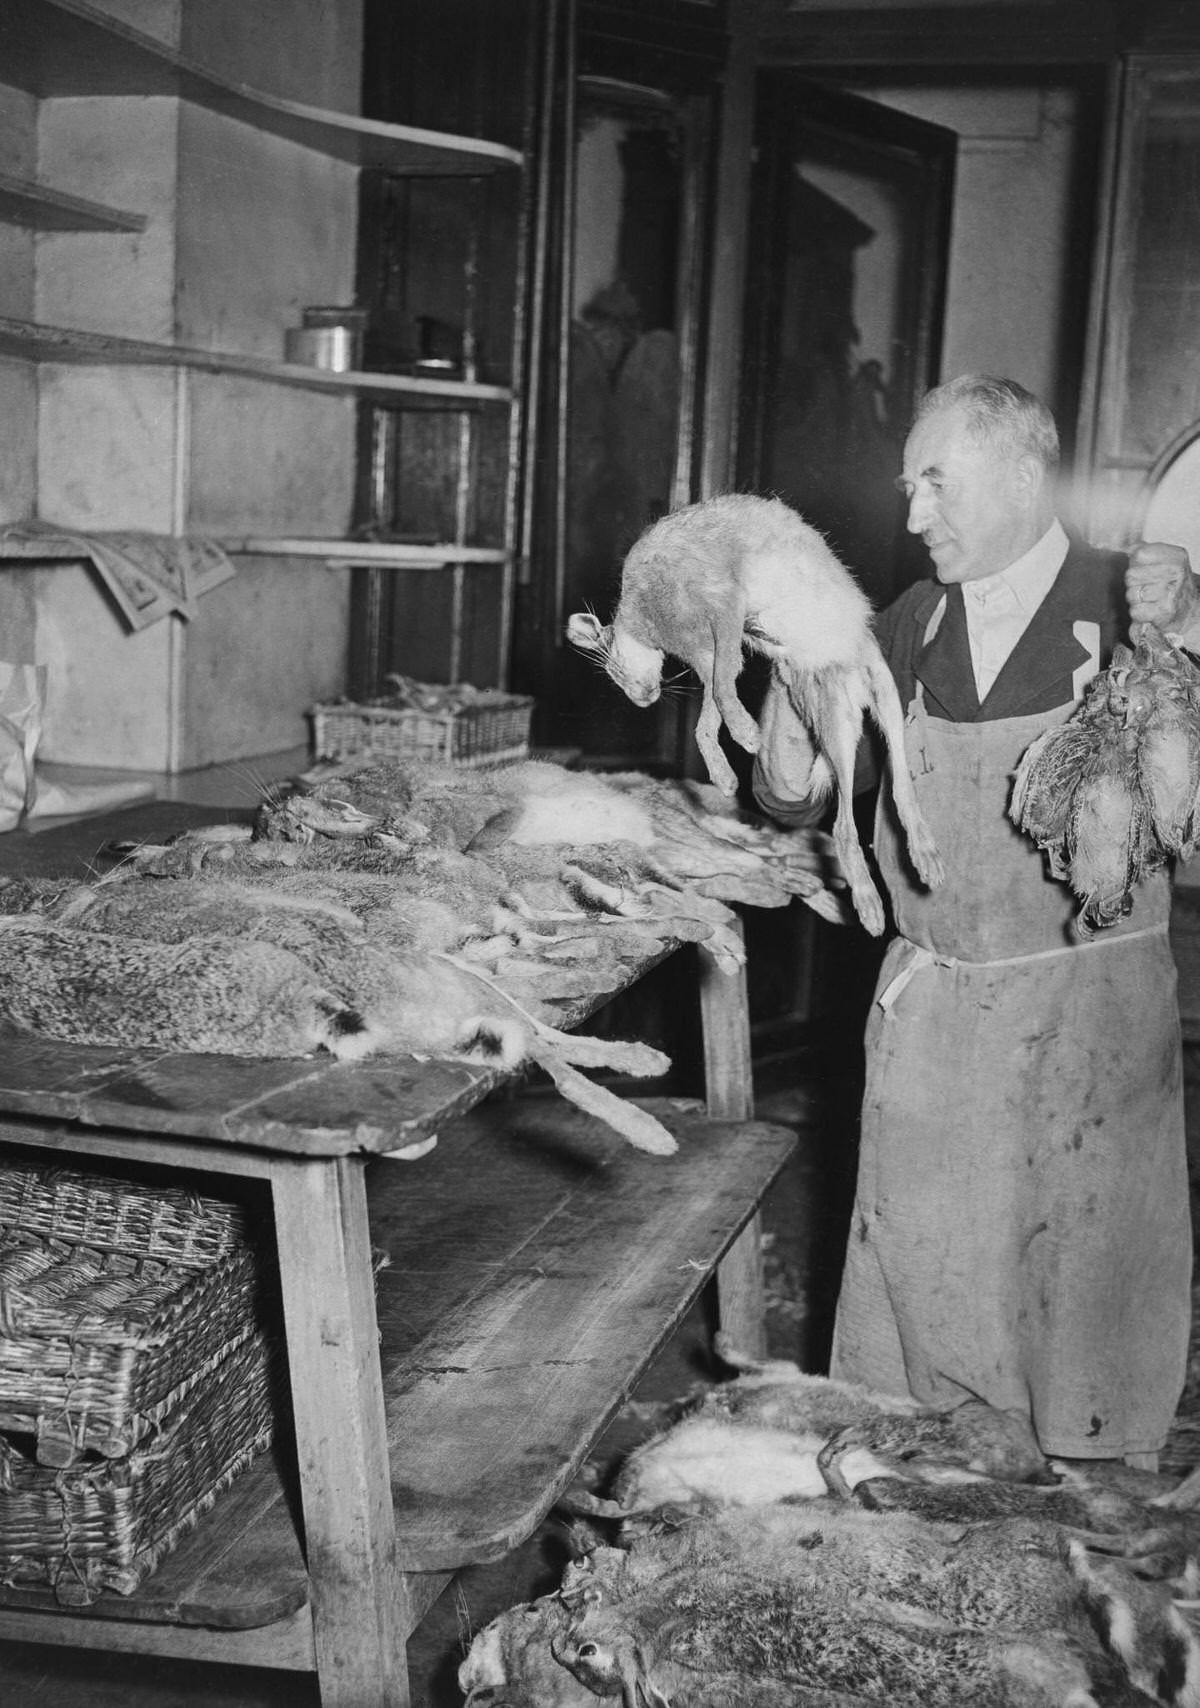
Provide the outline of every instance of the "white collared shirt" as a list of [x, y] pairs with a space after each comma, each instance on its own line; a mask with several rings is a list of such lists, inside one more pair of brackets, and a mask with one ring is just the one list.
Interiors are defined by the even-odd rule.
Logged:
[[982, 703], [1053, 583], [1067, 555], [1070, 541], [1057, 519], [1028, 552], [998, 573], [961, 583], [972, 664], [979, 699]]

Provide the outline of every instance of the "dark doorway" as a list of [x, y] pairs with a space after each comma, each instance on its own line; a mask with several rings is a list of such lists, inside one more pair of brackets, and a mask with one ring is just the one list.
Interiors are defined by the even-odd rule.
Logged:
[[[791, 68], [769, 68], [758, 72], [737, 479], [739, 489], [779, 495], [820, 528], [879, 608], [928, 570], [924, 551], [910, 551], [902, 502], [894, 485], [913, 408], [938, 375], [957, 138], [952, 132], [834, 88], [812, 84]], [[807, 1056], [839, 1089], [841, 1117], [830, 1117], [827, 1181], [813, 1181], [830, 1228], [830, 1251], [841, 1251], [851, 1189], [863, 1027], [882, 952], [880, 940], [822, 921], [807, 909], [793, 907], [783, 917], [752, 911], [746, 917], [757, 1071], [767, 1085], [773, 1073], [794, 1079]], [[872, 837], [866, 801], [858, 814], [864, 846]]]
[[824, 532], [879, 606], [923, 572], [908, 551], [901, 504], [894, 487], [904, 438], [917, 398], [937, 377], [956, 146], [954, 133], [871, 101], [808, 82], [789, 69], [761, 71], [758, 82], [738, 483], [742, 489], [779, 494]]

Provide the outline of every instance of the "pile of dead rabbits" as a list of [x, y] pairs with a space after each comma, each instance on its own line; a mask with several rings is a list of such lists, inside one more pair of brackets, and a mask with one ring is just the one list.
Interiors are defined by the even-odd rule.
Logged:
[[567, 1496], [580, 1548], [556, 1593], [501, 1614], [475, 1636], [458, 1676], [471, 1708], [589, 1708], [598, 1698], [637, 1708], [1066, 1708], [1200, 1705], [1200, 1648], [1187, 1617], [1196, 1592], [1200, 1521], [1192, 1477], [1175, 1489], [1151, 1474], [1105, 1464], [1086, 1471], [1044, 1460], [1023, 1418], [976, 1402], [940, 1411], [807, 1375], [788, 1363], [753, 1364], [722, 1348], [742, 1373], [687, 1400], [620, 1465], [606, 1495], [581, 1486]]

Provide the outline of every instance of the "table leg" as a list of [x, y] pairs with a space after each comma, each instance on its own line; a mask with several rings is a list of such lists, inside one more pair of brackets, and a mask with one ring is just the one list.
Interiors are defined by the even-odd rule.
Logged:
[[280, 1159], [271, 1170], [282, 1294], [322, 1708], [409, 1708], [405, 1642], [411, 1626], [407, 1589], [398, 1565], [380, 1366], [363, 1158], [341, 1157], [330, 1159]]
[[[753, 1074], [746, 974], [744, 967], [733, 973], [722, 972], [709, 956], [701, 954], [700, 995], [707, 1111], [714, 1119], [751, 1120], [754, 1111]], [[760, 1218], [756, 1212], [718, 1267], [716, 1279], [718, 1315], [721, 1329], [738, 1349], [753, 1359], [766, 1357], [765, 1307]], [[736, 927], [744, 942], [744, 931], [739, 917]]]

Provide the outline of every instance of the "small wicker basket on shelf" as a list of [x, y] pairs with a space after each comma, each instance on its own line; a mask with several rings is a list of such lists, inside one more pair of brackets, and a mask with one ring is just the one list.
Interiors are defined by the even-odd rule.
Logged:
[[476, 768], [508, 763], [527, 757], [534, 698], [460, 685], [428, 684], [393, 675], [394, 692], [362, 702], [343, 700], [320, 703], [311, 709], [314, 755], [317, 760], [345, 760], [359, 757], [408, 758]]

